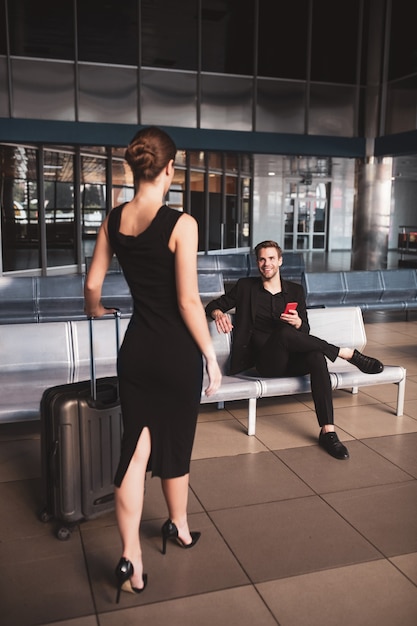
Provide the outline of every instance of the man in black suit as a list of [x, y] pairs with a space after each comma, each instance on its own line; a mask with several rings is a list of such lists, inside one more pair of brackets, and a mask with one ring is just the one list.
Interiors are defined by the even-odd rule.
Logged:
[[[310, 374], [312, 394], [320, 428], [319, 443], [329, 454], [338, 459], [349, 459], [348, 450], [339, 440], [334, 427], [332, 392], [326, 357], [333, 362], [338, 356], [349, 361], [366, 373], [375, 374], [383, 371], [383, 364], [374, 358], [366, 356], [354, 349], [338, 347], [310, 334], [304, 291], [301, 285], [281, 279], [282, 251], [276, 241], [264, 241], [256, 246], [255, 251], [260, 278], [241, 278], [228, 293], [210, 302], [206, 307], [206, 314], [215, 321], [218, 332], [229, 333], [234, 327], [230, 370], [229, 374], [236, 374], [254, 366], [262, 377], [294, 376]], [[235, 326], [226, 312], [235, 308]]]

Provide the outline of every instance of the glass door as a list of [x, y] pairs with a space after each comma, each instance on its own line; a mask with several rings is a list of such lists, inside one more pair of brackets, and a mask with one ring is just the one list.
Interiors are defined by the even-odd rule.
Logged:
[[330, 182], [312, 179], [307, 182], [296, 180], [287, 180], [285, 184], [284, 219], [284, 250], [326, 250], [326, 235], [328, 204], [328, 200], [330, 193]]

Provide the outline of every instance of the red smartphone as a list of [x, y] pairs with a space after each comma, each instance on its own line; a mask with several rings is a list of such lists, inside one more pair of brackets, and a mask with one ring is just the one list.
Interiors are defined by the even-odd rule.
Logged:
[[298, 303], [296, 302], [289, 302], [291, 303], [287, 303], [285, 309], [283, 313], [286, 314], [293, 310], [296, 310]]

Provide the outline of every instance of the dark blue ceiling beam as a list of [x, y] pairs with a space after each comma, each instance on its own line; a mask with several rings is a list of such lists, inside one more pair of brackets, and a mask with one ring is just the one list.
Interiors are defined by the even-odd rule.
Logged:
[[[178, 149], [221, 151], [235, 151], [258, 154], [271, 154], [317, 156], [330, 156], [352, 158], [362, 158], [365, 154], [365, 139], [359, 138], [320, 136], [274, 133], [197, 129], [163, 126], [176, 142]], [[96, 146], [126, 146], [141, 126], [123, 124], [55, 121], [8, 118], [0, 118], [0, 143], [18, 143]]]

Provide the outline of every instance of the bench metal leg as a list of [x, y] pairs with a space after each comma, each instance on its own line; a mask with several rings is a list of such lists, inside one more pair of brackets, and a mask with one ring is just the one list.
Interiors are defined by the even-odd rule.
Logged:
[[256, 405], [257, 399], [255, 398], [250, 398], [248, 404], [248, 436], [252, 436], [255, 435], [256, 425]]
[[405, 393], [405, 387], [406, 379], [405, 374], [403, 380], [398, 383], [397, 382], [398, 387], [397, 402], [397, 408], [396, 415], [398, 416], [402, 416], [403, 414], [404, 407]]
[[225, 402], [223, 401], [219, 401], [217, 404], [217, 409], [220, 410], [224, 409], [225, 405]]

